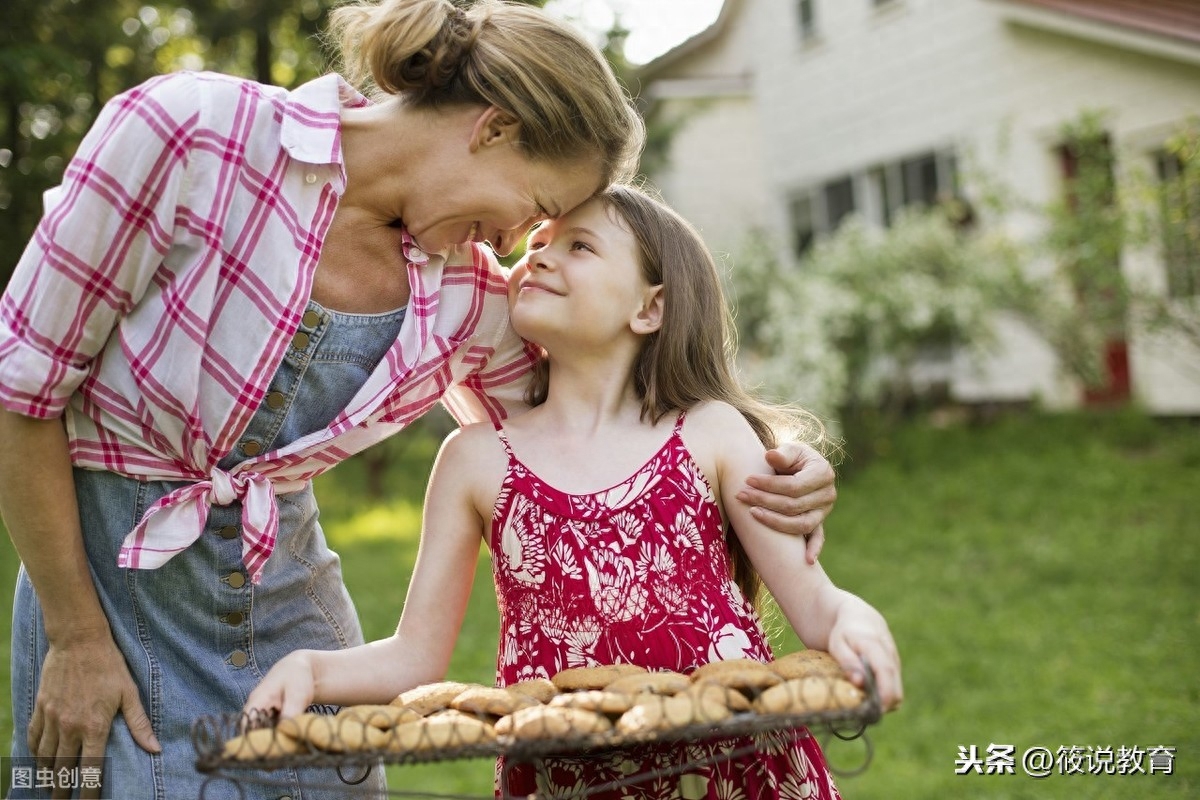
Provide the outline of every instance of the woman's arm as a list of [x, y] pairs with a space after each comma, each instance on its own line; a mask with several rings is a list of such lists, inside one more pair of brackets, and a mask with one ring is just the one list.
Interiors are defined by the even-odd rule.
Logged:
[[476, 506], [474, 491], [481, 462], [476, 452], [483, 438], [459, 429], [446, 439], [434, 465], [426, 495], [418, 556], [397, 631], [387, 638], [342, 651], [295, 650], [272, 668], [246, 701], [245, 709], [278, 709], [283, 717], [295, 716], [313, 702], [346, 705], [387, 703], [409, 688], [444, 678], [466, 610], [474, 578], [485, 524]]
[[835, 586], [819, 564], [806, 557], [806, 543], [802, 538], [781, 536], [758, 520], [745, 505], [736, 502], [736, 493], [748, 476], [763, 471], [766, 461], [763, 447], [745, 419], [731, 406], [721, 403], [706, 403], [690, 412], [684, 428], [689, 445], [709, 463], [716, 477], [714, 486], [728, 519], [756, 570], [805, 646], [830, 652], [856, 684], [862, 684], [862, 661], [868, 661], [875, 673], [876, 683], [885, 707], [894, 706], [902, 697], [897, 650], [885, 620], [879, 612], [858, 597]]
[[0, 514], [40, 600], [48, 643], [35, 709], [28, 733], [30, 752], [43, 758], [103, 757], [113, 717], [121, 711], [136, 742], [151, 752], [161, 751], [127, 666], [115, 644], [93, 582], [85, 553], [66, 437], [61, 419], [37, 420], [0, 408]]

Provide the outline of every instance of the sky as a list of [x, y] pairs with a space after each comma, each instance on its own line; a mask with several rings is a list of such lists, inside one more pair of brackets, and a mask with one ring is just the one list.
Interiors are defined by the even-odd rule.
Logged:
[[550, 12], [574, 21], [587, 30], [598, 36], [611, 27], [615, 15], [619, 13], [622, 24], [631, 31], [627, 40], [626, 55], [631, 62], [638, 64], [647, 62], [707, 27], [715, 20], [720, 10], [723, 0], [549, 0], [545, 7]]

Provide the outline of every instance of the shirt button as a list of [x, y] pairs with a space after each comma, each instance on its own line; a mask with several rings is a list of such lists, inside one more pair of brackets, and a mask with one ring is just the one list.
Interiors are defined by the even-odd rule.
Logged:
[[245, 577], [240, 571], [234, 571], [227, 576], [226, 581], [230, 586], [236, 589], [242, 587], [245, 583]]
[[244, 616], [242, 612], [231, 612], [223, 616], [222, 619], [226, 624], [233, 626], [238, 626], [243, 622]]
[[284, 394], [278, 391], [267, 393], [265, 400], [267, 406], [273, 410], [279, 410], [285, 403], [286, 398]]
[[262, 451], [262, 447], [259, 442], [252, 440], [248, 440], [242, 443], [242, 451], [248, 456], [256, 456]]
[[321, 314], [313, 310], [307, 310], [302, 318], [303, 325], [308, 328], [315, 328], [322, 320]]
[[297, 332], [292, 339], [291, 346], [297, 350], [304, 350], [309, 345], [309, 335], [304, 332]]
[[241, 668], [245, 666], [248, 662], [248, 654], [242, 650], [235, 650], [230, 656], [229, 661], [234, 667]]
[[310, 185], [316, 183], [317, 179], [318, 179], [316, 174], [310, 172], [305, 175], [305, 182]]
[[218, 534], [221, 538], [229, 540], [237, 538], [239, 534], [238, 526], [228, 525], [230, 526], [225, 526], [218, 530]]

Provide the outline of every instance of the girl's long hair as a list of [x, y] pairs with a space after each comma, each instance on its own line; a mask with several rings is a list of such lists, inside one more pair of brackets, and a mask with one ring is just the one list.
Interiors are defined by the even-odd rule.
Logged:
[[[736, 343], [733, 323], [717, 268], [699, 233], [677, 213], [640, 190], [629, 186], [611, 186], [599, 196], [637, 240], [643, 274], [650, 285], [662, 285], [664, 301], [663, 324], [657, 332], [647, 335], [633, 368], [634, 385], [642, 404], [641, 419], [656, 423], [668, 414], [677, 414], [707, 400], [722, 401], [740, 410], [766, 448], [773, 448], [781, 438], [803, 441], [824, 450], [829, 443], [823, 424], [814, 414], [797, 407], [772, 404], [752, 396], [740, 383], [735, 364]], [[733, 578], [749, 601], [756, 603], [763, 584], [733, 531], [726, 529]], [[542, 358], [526, 397], [533, 406], [545, 401], [549, 384], [549, 364]]]

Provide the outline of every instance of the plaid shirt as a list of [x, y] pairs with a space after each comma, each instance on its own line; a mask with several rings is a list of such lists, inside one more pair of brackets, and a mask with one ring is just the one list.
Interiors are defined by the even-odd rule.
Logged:
[[520, 405], [532, 357], [509, 326], [505, 276], [487, 248], [471, 246], [428, 256], [403, 235], [411, 300], [399, 337], [350, 405], [325, 429], [223, 471], [216, 466], [233, 448], [260, 404], [305, 310], [324, 237], [344, 187], [338, 112], [369, 102], [335, 75], [319, 78], [291, 92], [211, 73], [178, 73], [154, 79], [108, 102], [65, 172], [63, 185], [47, 195], [46, 211], [0, 303], [0, 404], [36, 419], [65, 416], [73, 464], [148, 480], [191, 480], [151, 507], [123, 543], [119, 564], [131, 568], [156, 568], [200, 537], [211, 505], [243, 501], [243, 561], [255, 582], [275, 543], [278, 525], [274, 493], [300, 490], [311, 477], [401, 429], [441, 400], [460, 422], [502, 418]]

